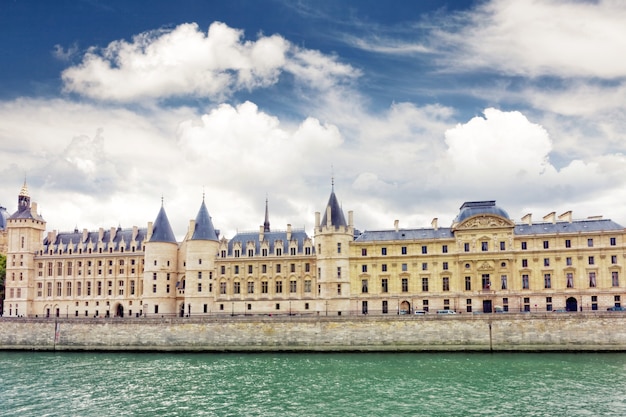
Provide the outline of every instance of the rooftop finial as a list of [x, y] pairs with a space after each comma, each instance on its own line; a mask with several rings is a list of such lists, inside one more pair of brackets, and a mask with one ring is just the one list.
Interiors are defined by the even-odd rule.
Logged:
[[269, 212], [268, 207], [268, 198], [266, 193], [265, 212], [264, 228], [264, 232], [270, 232]]
[[331, 165], [331, 184], [332, 192], [334, 192], [334, 168], [332, 163]]
[[162, 194], [161, 198], [162, 208], [164, 205], [164, 197]]
[[203, 194], [202, 192], [203, 203], [205, 200], [205, 188], [203, 185]]

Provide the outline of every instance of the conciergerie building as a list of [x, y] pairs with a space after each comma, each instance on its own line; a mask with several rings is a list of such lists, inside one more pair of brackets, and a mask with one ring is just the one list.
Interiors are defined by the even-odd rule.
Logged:
[[354, 228], [352, 211], [346, 218], [333, 189], [324, 211], [316, 214], [312, 236], [288, 224], [284, 230], [271, 229], [266, 205], [264, 224], [257, 231], [238, 233], [231, 238], [219, 235], [203, 199], [182, 241], [176, 240], [163, 204], [148, 227], [116, 228], [64, 232], [48, 231], [25, 183], [18, 195], [17, 210], [12, 214], [0, 208], [0, 247], [7, 255], [6, 297], [3, 307], [4, 317], [154, 317], [236, 315], [397, 315], [450, 310], [460, 313], [590, 311], [620, 306], [626, 290], [623, 268], [625, 256], [625, 228], [601, 216], [574, 221], [571, 211], [561, 214], [552, 213], [535, 222], [529, 214], [515, 223], [495, 201], [464, 202], [450, 227], [439, 227], [436, 218], [428, 228], [400, 228], [397, 220], [393, 229], [359, 231]]

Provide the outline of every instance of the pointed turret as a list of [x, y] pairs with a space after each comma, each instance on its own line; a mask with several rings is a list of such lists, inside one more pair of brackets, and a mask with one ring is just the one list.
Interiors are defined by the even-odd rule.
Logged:
[[328, 225], [336, 227], [343, 227], [347, 226], [347, 224], [341, 207], [338, 201], [334, 191], [334, 181], [333, 181], [331, 194], [322, 219], [320, 226], [324, 226]]
[[209, 240], [218, 241], [218, 237], [216, 231], [214, 227], [203, 198], [201, 206], [195, 220], [194, 231], [191, 240]]
[[161, 242], [176, 243], [176, 239], [173, 232], [167, 216], [164, 209], [163, 203], [154, 223], [152, 231], [152, 235], [149, 242]]
[[263, 231], [266, 232], [270, 232], [269, 212], [268, 207], [268, 200], [266, 196], [265, 213], [265, 218], [263, 226]]

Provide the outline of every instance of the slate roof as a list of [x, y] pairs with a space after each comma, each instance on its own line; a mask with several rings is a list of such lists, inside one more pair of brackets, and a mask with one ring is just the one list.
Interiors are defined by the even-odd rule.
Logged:
[[[255, 256], [260, 255], [261, 243], [259, 240], [260, 236], [258, 232], [244, 232], [242, 233], [237, 233], [228, 243], [228, 255], [232, 256], [235, 243], [240, 242], [242, 250], [242, 256], [247, 255], [246, 251], [248, 247], [248, 242], [254, 242], [255, 252]], [[283, 254], [287, 255], [289, 252], [289, 242], [287, 239], [287, 231], [276, 231], [264, 233], [264, 240], [267, 240], [269, 244], [269, 253], [274, 255], [277, 242], [282, 240], [282, 244]], [[291, 239], [297, 241], [298, 248], [297, 253], [302, 254], [304, 250], [304, 243], [308, 236], [304, 230], [293, 230], [291, 234]], [[314, 252], [314, 247], [312, 244], [312, 255]]]
[[212, 223], [211, 218], [209, 214], [206, 206], [204, 200], [203, 200], [200, 208], [196, 217], [195, 222], [194, 231], [191, 240], [210, 240], [217, 241], [218, 237], [217, 233]]
[[167, 216], [163, 206], [161, 208], [153, 225], [153, 231], [149, 242], [160, 242], [177, 243], [173, 232]]
[[6, 230], [7, 225], [7, 221], [9, 217], [9, 215], [5, 207], [0, 206], [0, 231], [5, 230]]
[[[98, 242], [99, 236], [99, 231], [89, 231], [84, 241], [83, 238], [83, 233], [76, 229], [72, 232], [64, 232], [58, 233], [53, 241], [49, 241], [47, 236], [43, 242], [43, 250], [46, 254], [51, 250], [55, 253], [68, 253], [71, 248], [72, 253], [78, 253], [79, 249], [86, 253], [90, 241], [95, 247]], [[127, 251], [131, 251], [133, 245], [141, 251], [141, 243], [145, 240], [147, 233], [147, 228], [138, 228], [137, 235], [134, 241], [132, 240], [133, 228], [124, 229], [119, 228], [114, 231], [113, 239], [111, 243], [111, 233], [110, 229], [104, 231], [102, 241], [104, 246], [102, 250], [108, 252], [111, 248], [115, 251], [120, 251], [122, 247]]]
[[331, 225], [335, 227], [343, 226], [347, 226], [343, 212], [339, 204], [333, 189], [331, 193], [328, 203], [321, 222], [321, 226], [325, 226], [327, 223], [327, 208], [330, 207], [331, 217]]
[[[553, 223], [552, 222], [538, 223], [530, 225], [526, 224], [517, 224], [514, 228], [514, 236], [573, 233], [586, 232], [619, 231], [623, 231], [624, 227], [611, 220], [605, 219], [587, 219], [569, 222], [565, 221]], [[454, 235], [451, 228], [438, 228], [437, 230], [430, 228], [422, 229], [401, 229], [396, 232], [395, 230], [379, 230], [365, 231], [358, 236], [354, 241], [358, 242], [386, 241], [401, 240], [422, 240], [453, 239]]]

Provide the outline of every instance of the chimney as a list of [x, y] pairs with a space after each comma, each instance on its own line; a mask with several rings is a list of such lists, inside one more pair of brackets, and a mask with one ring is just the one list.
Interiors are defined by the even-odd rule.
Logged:
[[264, 225], [261, 225], [259, 228], [259, 242], [263, 242], [264, 238], [264, 229], [265, 229]]
[[131, 240], [133, 243], [136, 239], [138, 234], [138, 228], [137, 226], [133, 226], [132, 236]]
[[87, 240], [89, 232], [88, 233], [88, 229], [84, 228], [82, 232], [82, 239], [81, 243], [83, 243]]
[[149, 241], [150, 240], [153, 233], [153, 222], [148, 222], [147, 233], [145, 239], [147, 241]]
[[325, 225], [328, 227], [330, 227], [332, 223], [331, 213], [331, 209], [330, 204], [327, 208], [326, 213], [327, 224]]
[[287, 240], [288, 242], [291, 241], [292, 233], [292, 228], [291, 224], [287, 224]]
[[432, 223], [431, 221], [431, 226], [436, 232], [438, 229], [438, 218], [433, 218]]
[[186, 240], [191, 239], [195, 230], [195, 221], [194, 219], [190, 219], [188, 229]]
[[37, 215], [37, 204], [36, 202], [32, 202], [31, 205], [31, 213], [35, 218]]
[[348, 225], [349, 227], [353, 227], [354, 226], [353, 221], [353, 211], [348, 211]]
[[104, 235], [104, 230], [101, 226], [99, 229], [98, 240], [98, 242], [101, 243]]
[[572, 223], [572, 211], [570, 210], [568, 211], [567, 211], [558, 216], [558, 220], [566, 221], [570, 223]]
[[556, 218], [555, 214], [556, 214], [554, 211], [548, 214], [543, 217], [543, 220], [549, 222], [556, 223]]
[[320, 222], [320, 212], [315, 212], [315, 227], [321, 227]]
[[395, 232], [398, 232], [399, 230], [399, 220], [395, 219], [397, 220], [394, 220], [394, 226]]
[[110, 231], [110, 235], [109, 242], [113, 242], [116, 233], [116, 229], [115, 227], [111, 227]]
[[525, 215], [521, 218], [521, 221], [528, 224], [528, 225], [532, 225], [532, 213], [529, 213]]

